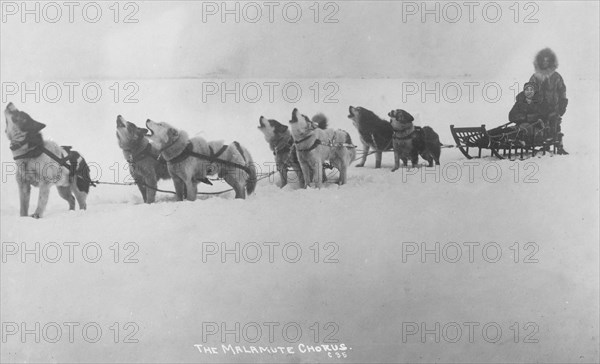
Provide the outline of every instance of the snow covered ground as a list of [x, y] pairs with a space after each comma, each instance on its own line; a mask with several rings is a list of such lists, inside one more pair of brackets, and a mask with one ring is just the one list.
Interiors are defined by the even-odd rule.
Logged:
[[[90, 193], [88, 211], [68, 212], [54, 189], [44, 219], [18, 218], [18, 198], [7, 141], [2, 138], [1, 235], [3, 253], [1, 297], [3, 330], [2, 362], [134, 362], [598, 362], [599, 253], [598, 242], [598, 80], [579, 81], [569, 96], [571, 102], [564, 122], [565, 148], [572, 154], [512, 161], [489, 158], [467, 161], [457, 149], [443, 149], [441, 167], [390, 172], [394, 156], [385, 153], [383, 168], [375, 171], [373, 155], [364, 169], [351, 167], [347, 186], [330, 185], [320, 190], [298, 190], [294, 184], [279, 190], [276, 177], [260, 181], [256, 194], [244, 201], [234, 200], [230, 194], [179, 203], [163, 193], [155, 205], [143, 205], [137, 187], [100, 185]], [[503, 123], [515, 97], [510, 88], [515, 80], [496, 81], [505, 93], [497, 103], [462, 98], [459, 102], [422, 102], [419, 95], [402, 101], [401, 84], [412, 80], [337, 80], [336, 103], [315, 103], [306, 95], [298, 105], [279, 99], [256, 102], [202, 102], [202, 80], [139, 81], [139, 103], [127, 104], [103, 100], [99, 103], [16, 104], [47, 126], [44, 136], [75, 147], [96, 167], [96, 179], [125, 182], [128, 174], [113, 132], [117, 113], [140, 125], [148, 118], [168, 122], [209, 139], [238, 140], [250, 150], [256, 161], [267, 169], [273, 158], [257, 127], [260, 114], [287, 124], [293, 106], [309, 115], [324, 111], [334, 127], [348, 129], [357, 145], [359, 136], [346, 116], [349, 105], [367, 107], [384, 117], [390, 109], [403, 108], [418, 116], [418, 125], [432, 125], [444, 143], [453, 144], [448, 126], [495, 125]], [[255, 354], [253, 347], [284, 347], [294, 353]], [[299, 81], [304, 93], [315, 83], [329, 80]], [[223, 248], [233, 250], [239, 242], [238, 263], [233, 252], [222, 256]], [[306, 348], [321, 344], [330, 345], [325, 352]], [[38, 263], [34, 252], [22, 255], [24, 249], [34, 250], [39, 242]], [[220, 190], [228, 186], [219, 183], [203, 191]], [[233, 353], [236, 345], [250, 353]], [[263, 80], [285, 84], [288, 80]], [[168, 181], [159, 186], [173, 189]]]

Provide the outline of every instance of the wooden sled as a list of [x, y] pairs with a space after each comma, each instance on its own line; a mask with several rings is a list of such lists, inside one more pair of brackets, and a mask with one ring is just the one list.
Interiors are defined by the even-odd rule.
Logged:
[[[541, 122], [532, 124], [529, 130], [521, 129], [517, 128], [514, 123], [508, 123], [488, 131], [484, 124], [479, 127], [457, 127], [450, 125], [451, 132], [457, 147], [467, 159], [477, 158], [481, 158], [483, 149], [490, 150], [490, 155], [500, 159], [518, 157], [523, 160], [527, 156], [533, 157], [540, 153], [544, 156], [546, 152], [552, 151], [555, 155], [560, 142], [561, 134], [554, 133]], [[471, 153], [476, 149], [476, 153]]]

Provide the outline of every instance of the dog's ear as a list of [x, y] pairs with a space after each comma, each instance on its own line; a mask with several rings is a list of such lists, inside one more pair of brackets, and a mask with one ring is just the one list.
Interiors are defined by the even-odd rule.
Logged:
[[23, 126], [23, 131], [27, 132], [28, 133], [37, 133], [39, 132], [46, 127], [46, 125], [42, 123], [38, 122], [33, 119], [31, 119], [27, 114], [27, 120], [25, 124]]
[[125, 126], [129, 132], [134, 133], [134, 134], [137, 133], [137, 129], [139, 129], [134, 124], [129, 122], [125, 122]]
[[288, 126], [281, 124], [277, 122], [275, 128], [275, 132], [278, 133], [283, 133], [287, 131], [288, 130]]
[[171, 128], [169, 128], [167, 132], [167, 134], [169, 138], [169, 140], [173, 140], [177, 138], [179, 135], [179, 134], [178, 130]]
[[408, 122], [413, 122], [414, 120], [413, 116], [407, 112], [403, 110], [399, 110], [402, 112], [402, 117], [403, 121]]

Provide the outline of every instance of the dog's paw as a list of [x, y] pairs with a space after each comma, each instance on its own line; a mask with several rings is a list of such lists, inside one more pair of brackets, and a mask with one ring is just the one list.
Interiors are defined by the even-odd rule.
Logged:
[[355, 167], [364, 167], [364, 163], [360, 163], [360, 164], [355, 165]]
[[395, 167], [391, 169], [391, 172], [394, 172], [400, 168], [397, 167]]
[[37, 219], [41, 218], [41, 215], [39, 213], [35, 213], [31, 215], [32, 218]]

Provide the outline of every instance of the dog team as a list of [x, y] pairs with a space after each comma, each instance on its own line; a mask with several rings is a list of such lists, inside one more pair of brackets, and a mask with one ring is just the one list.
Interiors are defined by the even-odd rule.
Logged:
[[[117, 140], [145, 203], [155, 203], [158, 181], [162, 179], [172, 179], [177, 200], [196, 200], [198, 183], [212, 184], [207, 177], [218, 176], [231, 186], [237, 198], [243, 199], [254, 192], [258, 180], [255, 164], [249, 151], [237, 141], [228, 145], [220, 141], [208, 141], [201, 137], [190, 137], [187, 132], [164, 122], [146, 121], [144, 129], [118, 115], [116, 121]], [[41, 130], [46, 126], [9, 103], [5, 109], [6, 132], [17, 168], [17, 178], [20, 200], [20, 216], [28, 216], [31, 185], [39, 188], [38, 205], [32, 217], [41, 218], [45, 209], [51, 185], [56, 185], [60, 196], [69, 202], [69, 209], [74, 210], [76, 200], [80, 209], [86, 209], [86, 199], [90, 186], [94, 185], [85, 159], [76, 151], [42, 138]], [[346, 184], [348, 167], [356, 158], [356, 148], [346, 130], [329, 128], [327, 119], [322, 113], [309, 118], [295, 108], [287, 127], [276, 120], [260, 117], [258, 126], [274, 155], [277, 169], [281, 177], [281, 188], [287, 184], [289, 170], [297, 171], [301, 187], [313, 186], [319, 188], [326, 182], [325, 168], [336, 168], [339, 172], [338, 185]], [[400, 160], [406, 165], [411, 161], [413, 167], [417, 167], [419, 154], [430, 166], [439, 165], [441, 143], [437, 134], [429, 127], [420, 128], [413, 125], [414, 118], [404, 110], [389, 111], [390, 121], [385, 121], [368, 109], [349, 106], [349, 117], [358, 131], [363, 147], [362, 157], [357, 167], [363, 167], [371, 149], [376, 155], [376, 168], [380, 168], [382, 152], [394, 150], [394, 171], [400, 167]]]

